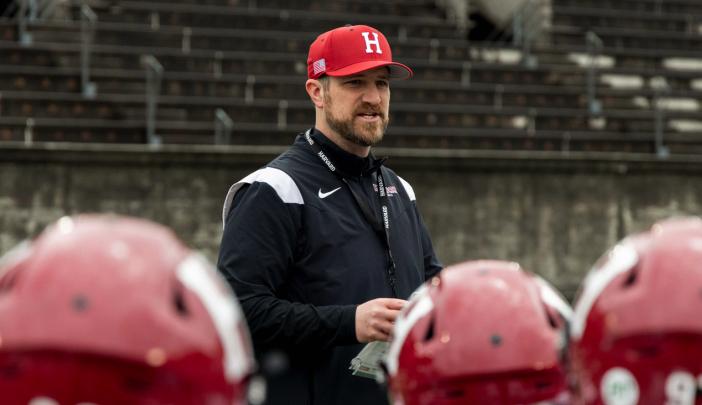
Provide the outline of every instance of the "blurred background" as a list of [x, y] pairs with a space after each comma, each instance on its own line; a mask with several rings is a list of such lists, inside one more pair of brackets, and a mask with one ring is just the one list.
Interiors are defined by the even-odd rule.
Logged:
[[368, 24], [381, 30], [391, 43], [394, 58], [414, 68], [414, 79], [392, 83], [391, 126], [376, 155], [389, 155], [388, 165], [413, 184], [437, 251], [444, 264], [479, 258], [513, 260], [543, 275], [570, 297], [593, 262], [620, 238], [672, 215], [698, 215], [702, 206], [702, 114], [702, 2], [698, 0], [316, 0], [146, 0], [4, 0], [0, 2], [0, 253], [33, 234], [62, 215], [89, 212], [112, 212], [149, 218], [172, 227], [182, 239], [215, 260], [221, 234], [221, 205], [229, 186], [285, 149], [298, 133], [314, 124], [314, 111], [305, 91], [307, 46], [322, 32], [346, 24]]

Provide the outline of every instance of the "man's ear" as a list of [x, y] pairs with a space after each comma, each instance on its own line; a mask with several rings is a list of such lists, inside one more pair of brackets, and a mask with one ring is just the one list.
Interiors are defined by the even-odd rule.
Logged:
[[323, 104], [324, 90], [322, 84], [319, 80], [313, 79], [308, 79], [305, 86], [308, 94], [311, 100], [316, 108], [322, 108]]

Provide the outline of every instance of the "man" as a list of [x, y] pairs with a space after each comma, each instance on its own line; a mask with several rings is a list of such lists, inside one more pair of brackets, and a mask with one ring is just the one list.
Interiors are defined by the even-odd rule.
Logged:
[[392, 61], [390, 46], [381, 32], [368, 26], [345, 26], [322, 34], [310, 45], [306, 89], [316, 110], [315, 127], [298, 136], [292, 147], [267, 165], [232, 186], [226, 198], [223, 212], [224, 228], [218, 266], [236, 292], [248, 321], [258, 357], [273, 352], [283, 352], [288, 360], [287, 372], [269, 380], [268, 404], [376, 404], [387, 402], [383, 390], [372, 380], [350, 375], [349, 364], [367, 342], [388, 340], [397, 314], [413, 290], [441, 269], [425, 226], [416, 206], [413, 188], [369, 152], [372, 146], [381, 141], [389, 119], [390, 79], [411, 77], [412, 71], [406, 66]]
[[154, 404], [245, 404], [248, 383], [254, 366], [250, 341], [242, 313], [231, 291], [210, 263], [179, 241], [169, 229], [149, 221], [127, 217], [83, 215], [62, 218], [33, 241], [21, 244], [0, 258], [0, 402], [5, 405], [50, 404]]

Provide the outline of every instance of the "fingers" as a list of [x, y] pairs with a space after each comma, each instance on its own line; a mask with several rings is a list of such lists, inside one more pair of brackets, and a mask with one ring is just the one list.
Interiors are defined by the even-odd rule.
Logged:
[[393, 310], [383, 309], [379, 311], [378, 312], [376, 316], [379, 320], [380, 319], [394, 323], [398, 316], [400, 312], [399, 310]]
[[383, 341], [387, 341], [389, 340], [393, 330], [393, 323], [386, 321], [378, 321], [370, 328], [369, 337], [371, 341], [378, 340]]
[[375, 310], [373, 315], [380, 318], [393, 322], [395, 321], [406, 301], [393, 299], [386, 302], [381, 302], [379, 306]]
[[371, 341], [389, 341], [390, 339], [390, 335], [388, 334], [383, 333], [379, 331], [376, 331], [373, 335], [371, 339]]
[[378, 299], [387, 307], [385, 308], [396, 310], [400, 310], [407, 304], [406, 300], [390, 298], [384, 298], [382, 299]]
[[387, 298], [379, 298], [363, 303], [357, 307], [356, 318], [356, 334], [359, 342], [365, 342], [378, 340], [383, 341], [388, 341], [392, 334], [395, 321], [400, 311], [406, 303], [406, 300]]
[[389, 341], [390, 339], [390, 335], [382, 332], [380, 331], [372, 331], [374, 332], [369, 333], [369, 342], [376, 341]]
[[389, 321], [379, 321], [374, 325], [374, 329], [382, 334], [387, 336], [391, 335], [395, 324]]

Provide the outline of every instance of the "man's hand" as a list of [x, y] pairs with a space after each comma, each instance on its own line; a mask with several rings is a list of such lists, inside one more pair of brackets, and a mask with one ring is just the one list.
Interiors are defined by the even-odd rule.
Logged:
[[357, 340], [362, 343], [374, 341], [388, 341], [392, 333], [394, 322], [399, 312], [408, 301], [390, 298], [379, 298], [365, 302], [357, 307], [355, 315], [355, 327]]

